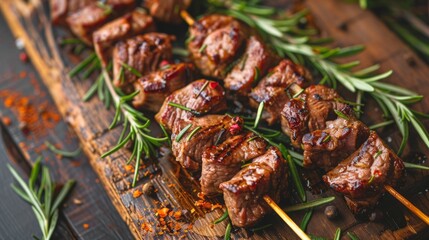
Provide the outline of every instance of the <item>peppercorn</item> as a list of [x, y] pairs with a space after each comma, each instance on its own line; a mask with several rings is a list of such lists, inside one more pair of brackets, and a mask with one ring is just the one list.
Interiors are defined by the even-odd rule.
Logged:
[[149, 196], [153, 194], [155, 189], [152, 183], [150, 182], [148, 182], [144, 184], [142, 188], [143, 195], [144, 194]]
[[337, 207], [333, 205], [330, 205], [326, 207], [324, 212], [327, 218], [331, 220], [332, 220], [338, 217], [339, 214], [338, 211]]

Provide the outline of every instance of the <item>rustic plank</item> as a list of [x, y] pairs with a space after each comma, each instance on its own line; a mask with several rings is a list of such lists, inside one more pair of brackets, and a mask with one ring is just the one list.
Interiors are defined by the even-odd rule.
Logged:
[[[44, 46], [44, 51], [50, 52], [53, 57], [41, 62], [41, 54], [29, 45], [27, 50], [35, 62], [36, 67], [44, 80], [61, 112], [75, 130], [80, 140], [93, 168], [97, 172], [113, 203], [129, 227], [136, 238], [154, 238], [161, 232], [165, 235], [165, 230], [156, 225], [161, 220], [155, 213], [155, 208], [164, 207], [189, 213], [187, 219], [194, 223], [194, 227], [188, 231], [187, 224], [182, 223], [179, 235], [194, 239], [208, 238], [222, 235], [225, 224], [212, 226], [211, 222], [221, 214], [220, 210], [207, 213], [194, 206], [199, 188], [177, 165], [167, 157], [158, 159], [157, 163], [146, 164], [146, 168], [140, 169], [139, 173], [141, 177], [138, 186], [130, 188], [132, 173], [124, 170], [129, 151], [121, 150], [106, 159], [99, 159], [100, 155], [115, 144], [120, 128], [107, 133], [106, 130], [113, 112], [105, 110], [99, 101], [95, 100], [83, 104], [80, 100], [88, 85], [76, 78], [70, 79], [66, 73], [73, 64], [69, 55], [59, 50], [54, 43], [57, 36], [63, 34], [61, 31], [50, 32], [51, 26], [42, 19], [37, 19], [45, 27], [48, 41]], [[429, 70], [412, 52], [377, 19], [371, 13], [361, 11], [357, 6], [346, 4], [341, 1], [322, 1], [308, 0], [307, 3], [324, 32], [337, 39], [339, 45], [348, 45], [356, 43], [365, 43], [369, 49], [364, 53], [359, 55], [359, 59], [366, 65], [381, 63], [384, 68], [392, 67], [399, 73], [388, 80], [409, 87], [416, 87], [423, 81]], [[344, 230], [355, 229], [361, 232], [362, 236], [379, 236], [386, 227], [375, 223], [359, 223], [346, 207], [342, 197], [338, 196], [334, 204], [339, 208], [342, 216], [339, 220], [331, 222], [324, 217], [322, 208], [316, 209], [308, 229], [309, 233], [318, 236], [331, 237], [337, 226]], [[240, 238], [275, 239], [282, 236], [291, 240], [297, 237], [276, 217], [272, 217], [273, 227], [256, 233], [243, 229], [238, 229], [233, 235]], [[158, 192], [153, 196], [132, 197], [133, 192], [147, 182], [152, 182]], [[11, 0], [2, 2], [2, 7], [15, 12], [15, 14], [26, 17], [25, 11], [17, 11]], [[419, 68], [412, 67], [403, 61], [403, 54], [411, 56]], [[25, 38], [27, 32], [19, 30], [19, 24], [15, 21], [13, 30]], [[322, 195], [307, 193], [310, 199], [334, 194], [329, 190]], [[332, 22], [345, 23], [348, 27], [346, 33], [337, 26]], [[302, 217], [303, 213], [295, 213], [291, 216], [298, 222]], [[394, 136], [396, 142], [397, 131], [387, 131], [387, 136]], [[418, 206], [429, 204], [422, 198], [417, 202]], [[148, 231], [141, 226], [148, 223], [153, 231]], [[38, 8], [42, 7], [39, 1], [34, 1], [34, 7]], [[418, 175], [416, 182], [420, 182], [424, 175]], [[369, 31], [368, 26], [374, 26], [375, 31]], [[410, 76], [414, 76], [412, 80], [403, 81]], [[51, 68], [45, 68], [48, 61]]]

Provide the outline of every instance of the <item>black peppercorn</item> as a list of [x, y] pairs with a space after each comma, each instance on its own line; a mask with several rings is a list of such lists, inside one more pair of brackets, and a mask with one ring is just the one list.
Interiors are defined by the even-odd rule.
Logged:
[[326, 207], [324, 212], [327, 218], [331, 220], [337, 218], [339, 214], [338, 211], [337, 207], [332, 205], [330, 205]]

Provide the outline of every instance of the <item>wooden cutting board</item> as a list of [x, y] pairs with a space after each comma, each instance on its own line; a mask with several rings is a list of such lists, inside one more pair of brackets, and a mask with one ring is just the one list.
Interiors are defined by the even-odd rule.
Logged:
[[[84, 104], [81, 99], [93, 81], [67, 77], [67, 73], [79, 60], [57, 45], [57, 38], [65, 34], [62, 30], [51, 26], [47, 12], [48, 6], [46, 1], [35, 0], [27, 2], [14, 0], [1, 0], [0, 5], [10, 27], [15, 35], [24, 39], [27, 52], [52, 96], [60, 112], [76, 132], [93, 168], [98, 175], [112, 202], [136, 238], [179, 237], [198, 239], [222, 237], [225, 229], [225, 223], [215, 225], [211, 223], [222, 214], [222, 210], [208, 211], [194, 205], [198, 198], [199, 187], [196, 180], [189, 177], [167, 154], [153, 162], [148, 162], [139, 172], [140, 180], [135, 188], [131, 188], [132, 172], [125, 169], [126, 162], [130, 154], [127, 150], [121, 150], [104, 159], [100, 159], [100, 155], [115, 145], [122, 127], [107, 131], [114, 114], [113, 109], [107, 110], [99, 100], [95, 98]], [[429, 75], [429, 67], [420, 59], [370, 12], [360, 10], [358, 6], [335, 0], [306, 0], [306, 4], [323, 34], [337, 39], [336, 44], [340, 46], [363, 44], [367, 47], [366, 51], [357, 57], [365, 67], [376, 63], [382, 65], [382, 70], [392, 69], [396, 72], [388, 81], [416, 91], [424, 95], [429, 93], [429, 87], [425, 80]], [[385, 239], [413, 237], [424, 239], [429, 236], [427, 226], [405, 209], [393, 199], [387, 196], [382, 201], [382, 208], [390, 214], [381, 222], [360, 221], [351, 214], [341, 196], [329, 190], [321, 194], [307, 193], [309, 200], [333, 195], [337, 198], [334, 203], [339, 209], [341, 216], [337, 221], [329, 221], [323, 214], [323, 207], [316, 208], [307, 230], [310, 235], [332, 238], [337, 227], [341, 228], [344, 232], [353, 231], [362, 239]], [[408, 171], [404, 185], [398, 186], [399, 190], [424, 212], [429, 213], [429, 204], [427, 188], [429, 183], [426, 173], [419, 171]], [[256, 232], [243, 229], [234, 229], [232, 237], [237, 238], [274, 239], [282, 238], [297, 239], [296, 235], [274, 214], [264, 223], [273, 223], [272, 227]], [[177, 221], [173, 216], [163, 219], [172, 226], [167, 228], [160, 224], [161, 220], [155, 209], [166, 207], [175, 212], [181, 212], [182, 216]], [[380, 118], [380, 110], [372, 102], [368, 100], [364, 121], [369, 124]], [[389, 143], [395, 150], [400, 140], [400, 136], [394, 128], [388, 128], [379, 133], [383, 136], [393, 140]], [[152, 182], [157, 192], [151, 196], [143, 195], [134, 198], [133, 193], [148, 182]], [[428, 151], [417, 137], [411, 137], [409, 150], [423, 152], [427, 155]], [[425, 98], [423, 102], [416, 105], [415, 109], [427, 112], [429, 99]], [[305, 212], [291, 213], [293, 220], [299, 223]], [[320, 184], [320, 180], [308, 179], [312, 185]], [[307, 173], [306, 176], [314, 176], [316, 173]], [[215, 204], [218, 199], [211, 201]]]

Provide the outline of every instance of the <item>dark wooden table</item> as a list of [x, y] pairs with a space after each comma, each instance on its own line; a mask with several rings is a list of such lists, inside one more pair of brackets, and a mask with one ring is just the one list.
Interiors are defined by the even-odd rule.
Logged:
[[[80, 99], [91, 83], [77, 78], [72, 79], [62, 76], [56, 80], [44, 79], [44, 83], [48, 86], [59, 108], [55, 107], [46, 87], [38, 77], [31, 64], [21, 62], [12, 35], [2, 18], [0, 25], [0, 46], [2, 53], [0, 60], [0, 115], [10, 118], [11, 124], [3, 128], [6, 138], [3, 138], [3, 147], [9, 151], [0, 151], [1, 164], [0, 172], [3, 185], [0, 193], [2, 198], [1, 211], [7, 213], [0, 219], [0, 239], [28, 239], [32, 233], [40, 235], [32, 213], [28, 206], [11, 192], [9, 185], [13, 180], [4, 165], [10, 162], [24, 174], [31, 162], [39, 155], [45, 156], [44, 163], [50, 167], [56, 181], [61, 182], [73, 178], [78, 180], [76, 188], [66, 202], [56, 237], [63, 239], [83, 238], [88, 239], [129, 239], [133, 236], [128, 228], [133, 229], [134, 236], [143, 238], [150, 237], [140, 227], [141, 223], [147, 219], [156, 219], [151, 201], [143, 197], [136, 199], [131, 198], [133, 189], [127, 184], [130, 177], [122, 171], [129, 152], [121, 151], [104, 161], [99, 159], [100, 153], [111, 147], [120, 131], [119, 127], [111, 132], [106, 131], [112, 116], [112, 109], [106, 111], [100, 102], [95, 99], [84, 105]], [[307, 0], [306, 3], [324, 34], [334, 37], [339, 45], [364, 44], [369, 48], [357, 58], [366, 66], [380, 62], [382, 70], [395, 69], [396, 73], [388, 81], [426, 94], [429, 92], [429, 86], [419, 86], [429, 75], [429, 68], [371, 13], [362, 11], [355, 5], [347, 5], [343, 1], [327, 0], [323, 1]], [[345, 205], [341, 196], [337, 195], [336, 205], [343, 211], [344, 217], [338, 222], [329, 222], [323, 214], [323, 207], [316, 210], [309, 228], [309, 232], [327, 237], [332, 235], [338, 226], [347, 231], [353, 231], [362, 236], [369, 237], [384, 236], [387, 240], [391, 234], [401, 231], [411, 231], [407, 226], [421, 226], [415, 239], [427, 239], [429, 229], [393, 199], [387, 199], [384, 203], [398, 212], [403, 212], [410, 225], [403, 222], [396, 226], [387, 228], [381, 223], [356, 221]], [[160, 169], [151, 168], [157, 172], [156, 178], [151, 179], [162, 193], [157, 193], [161, 200], [172, 200], [171, 205], [191, 209], [196, 198], [184, 188], [178, 178], [173, 175], [168, 161], [161, 161]], [[20, 114], [8, 105], [7, 97], [11, 94], [19, 98], [25, 97], [29, 98], [29, 107], [34, 109], [39, 117], [48, 111], [54, 118], [53, 123], [48, 126], [34, 124], [29, 131], [19, 124]], [[429, 186], [427, 175], [413, 170], [409, 175], [409, 185], [399, 187], [401, 191], [424, 211], [428, 211], [428, 191], [421, 191]], [[82, 154], [74, 159], [61, 158], [46, 150], [43, 143], [47, 140], [66, 150], [75, 150], [79, 144], [78, 135], [90, 159]], [[293, 234], [281, 221], [276, 218], [274, 227], [268, 232], [252, 235], [256, 239], [286, 237], [295, 239]], [[384, 137], [388, 136], [393, 138], [392, 146], [397, 148], [398, 132], [390, 129], [381, 133]], [[426, 147], [412, 137], [408, 149], [426, 151]], [[417, 105], [415, 109], [427, 111], [429, 98]], [[69, 70], [75, 63], [66, 57], [63, 71]], [[247, 236], [245, 230], [241, 230], [233, 236]], [[299, 222], [303, 214], [292, 214], [295, 220]], [[168, 196], [183, 195], [182, 202]], [[125, 225], [117, 210], [130, 223]], [[100, 181], [90, 166], [89, 161], [100, 176]], [[206, 235], [197, 233], [192, 236], [199, 239]], [[20, 149], [24, 156], [20, 156], [14, 149]], [[62, 120], [59, 111], [68, 118]], [[70, 110], [77, 110], [76, 113], [70, 114]], [[75, 129], [70, 128], [67, 122], [73, 125]], [[279, 1], [280, 6], [287, 1]], [[224, 233], [220, 230], [219, 237]], [[113, 200], [109, 199], [106, 191]]]
[[[58, 229], [57, 229], [53, 239], [129, 239], [133, 238], [128, 228], [113, 206], [97, 176], [89, 165], [87, 157], [82, 153], [74, 159], [59, 158], [44, 147], [44, 142], [48, 141], [65, 149], [73, 150], [80, 146], [74, 132], [60, 116], [46, 88], [41, 81], [31, 62], [25, 63], [20, 60], [20, 52], [15, 45], [15, 40], [1, 13], [0, 16], [0, 91], [3, 95], [0, 99], [0, 114], [3, 120], [1, 132], [3, 136], [0, 140], [0, 195], [1, 202], [0, 207], [0, 239], [30, 239], [32, 234], [42, 236], [30, 206], [18, 197], [9, 186], [14, 181], [5, 164], [12, 164], [23, 176], [27, 176], [29, 163], [34, 162], [38, 155], [44, 157], [44, 163], [49, 167], [55, 181], [63, 183], [68, 179], [77, 179], [77, 184], [65, 204]], [[31, 100], [28, 107], [36, 109], [40, 118], [48, 111], [53, 115], [55, 119], [50, 126], [43, 126], [40, 119], [37, 123], [20, 126], [22, 116], [13, 108], [5, 106], [10, 96], [15, 96], [15, 100], [27, 98]], [[20, 154], [16, 149], [25, 149], [25, 155]], [[33, 128], [28, 132], [26, 128]]]

